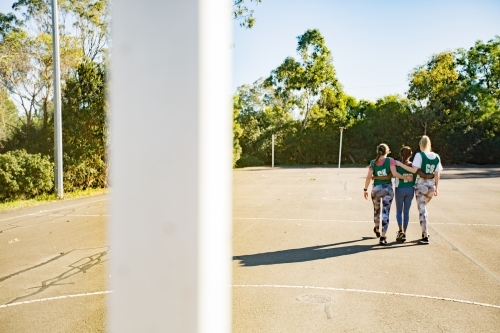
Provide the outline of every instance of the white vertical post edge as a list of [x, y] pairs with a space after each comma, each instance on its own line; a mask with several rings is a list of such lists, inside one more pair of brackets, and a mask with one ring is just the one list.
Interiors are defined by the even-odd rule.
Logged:
[[341, 159], [342, 143], [342, 136], [344, 127], [339, 127], [340, 131], [340, 135], [339, 152], [338, 169], [338, 175], [340, 175], [340, 169]]
[[200, 181], [199, 200], [200, 204], [199, 225], [200, 238], [199, 243], [199, 275], [198, 332], [202, 333], [220, 332], [227, 333], [231, 332], [231, 254], [232, 164], [232, 124], [231, 73], [232, 69], [231, 56], [231, 3], [226, 0], [200, 0], [199, 30], [200, 36], [200, 77], [199, 81], [200, 97], [200, 157], [199, 169]]
[[55, 167], [54, 171], [55, 185], [56, 196], [61, 199], [64, 195], [63, 184], [63, 168], [62, 135], [61, 95], [60, 84], [60, 63], [59, 40], [58, 9], [58, 5], [57, 0], [52, 0], [51, 6], [52, 12], [52, 33], [53, 55], [53, 76], [54, 92], [53, 96], [54, 110], [54, 153]]
[[231, 67], [230, 57], [231, 3], [227, 0], [141, 1], [129, 0], [114, 0], [113, 4], [112, 23], [113, 51], [110, 76], [111, 192], [111, 217], [108, 229], [111, 259], [109, 269], [111, 294], [109, 300], [108, 331], [113, 333], [144, 332], [231, 332], [231, 206], [232, 152], [230, 75]]
[[275, 140], [275, 136], [276, 135], [272, 134], [272, 168], [274, 168], [274, 148]]

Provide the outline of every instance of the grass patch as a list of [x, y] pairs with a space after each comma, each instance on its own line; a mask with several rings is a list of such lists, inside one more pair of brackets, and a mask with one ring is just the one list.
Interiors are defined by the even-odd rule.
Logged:
[[[16, 209], [24, 208], [39, 205], [45, 204], [51, 202], [60, 201], [55, 194], [45, 194], [31, 199], [9, 201], [0, 203], [0, 212]], [[92, 189], [80, 190], [64, 193], [64, 200], [73, 199], [83, 197], [108, 193], [109, 189], [105, 188], [96, 189], [90, 188]]]

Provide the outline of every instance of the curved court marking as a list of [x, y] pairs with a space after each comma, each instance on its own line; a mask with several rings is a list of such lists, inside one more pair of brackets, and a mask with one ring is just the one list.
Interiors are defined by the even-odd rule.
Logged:
[[54, 297], [39, 299], [32, 300], [20, 302], [1, 305], [0, 304], [0, 308], [5, 308], [20, 305], [29, 304], [39, 302], [49, 301], [54, 300], [70, 298], [88, 296], [101, 295], [110, 293], [113, 291], [99, 291], [101, 292], [96, 292], [80, 294], [67, 295]]
[[[357, 223], [373, 223], [373, 220], [369, 221], [370, 220], [346, 220], [324, 219], [309, 219], [287, 218], [262, 218], [240, 217], [235, 217], [234, 220], [264, 220], [287, 221], [299, 221], [322, 222], [334, 222]], [[430, 223], [430, 225], [447, 225], [470, 226], [481, 226], [496, 227], [500, 227], [500, 224], [481, 224], [459, 223]], [[409, 223], [416, 224], [420, 222], [411, 222]]]
[[326, 287], [304, 286], [282, 285], [232, 285], [232, 287], [238, 287], [261, 288], [277, 288], [300, 289], [310, 289], [323, 290], [340, 291], [362, 293], [366, 293], [387, 295], [404, 296], [409, 297], [429, 299], [449, 301], [454, 302], [466, 304], [475, 305], [500, 309], [500, 305], [496, 305], [492, 304], [469, 301], [443, 297], [403, 293], [393, 292], [389, 292], [369, 290], [358, 289], [342, 288]]

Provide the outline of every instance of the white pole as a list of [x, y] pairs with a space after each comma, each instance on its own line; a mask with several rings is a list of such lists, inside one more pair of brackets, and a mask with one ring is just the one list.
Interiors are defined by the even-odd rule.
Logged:
[[272, 168], [274, 168], [274, 148], [275, 138], [274, 134], [272, 134]]
[[338, 169], [338, 173], [340, 176], [340, 169], [341, 159], [342, 143], [342, 136], [344, 127], [339, 127], [340, 129], [340, 136], [339, 153]]
[[232, 170], [231, 51], [231, 3], [227, 0], [172, 0], [158, 1], [114, 0], [112, 18], [113, 56], [110, 77], [111, 188], [110, 220], [108, 233], [113, 253], [109, 267], [110, 283], [108, 333], [163, 332], [208, 333], [229, 333], [231, 329], [231, 268], [232, 264], [231, 237]]
[[52, 26], [53, 48], [53, 75], [54, 93], [53, 97], [54, 109], [54, 152], [55, 168], [54, 172], [55, 176], [55, 188], [57, 196], [60, 200], [64, 196], [63, 183], [63, 175], [62, 128], [61, 103], [60, 80], [60, 66], [59, 43], [58, 11], [57, 6], [57, 0], [52, 0]]

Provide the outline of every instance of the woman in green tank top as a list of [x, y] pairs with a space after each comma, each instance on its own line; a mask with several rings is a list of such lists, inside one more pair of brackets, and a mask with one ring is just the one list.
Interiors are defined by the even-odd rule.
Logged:
[[[409, 221], [409, 212], [414, 195], [414, 187], [416, 178], [416, 174], [410, 173], [401, 167], [397, 165], [396, 170], [405, 176], [412, 175], [414, 180], [409, 181], [396, 179], [395, 200], [396, 198], [396, 217], [399, 229], [395, 240], [402, 242], [406, 241], [406, 232]], [[400, 151], [401, 163], [408, 165], [412, 165], [409, 160], [412, 155], [412, 151], [410, 147], [404, 146]]]
[[419, 218], [422, 231], [422, 238], [419, 242], [422, 244], [428, 244], [428, 218], [427, 205], [433, 197], [438, 195], [439, 172], [443, 170], [439, 156], [431, 151], [431, 142], [428, 136], [424, 135], [419, 142], [421, 152], [414, 157], [411, 167], [399, 162], [396, 164], [407, 171], [415, 173], [418, 172], [419, 177], [416, 179], [415, 188], [415, 192], [419, 213]]
[[[371, 161], [365, 182], [364, 195], [365, 199], [368, 199], [368, 187], [371, 180], [374, 179], [371, 195], [374, 211], [374, 220], [375, 226], [373, 230], [378, 237], [380, 237], [379, 244], [383, 245], [387, 244], [386, 235], [389, 223], [389, 216], [391, 204], [394, 197], [394, 193], [391, 180], [392, 176], [409, 181], [413, 180], [413, 176], [404, 176], [397, 172], [396, 167], [396, 163], [392, 158], [386, 157], [390, 152], [389, 147], [385, 144], [380, 144], [377, 148], [377, 158]], [[380, 215], [382, 215], [382, 229], [380, 233]]]

